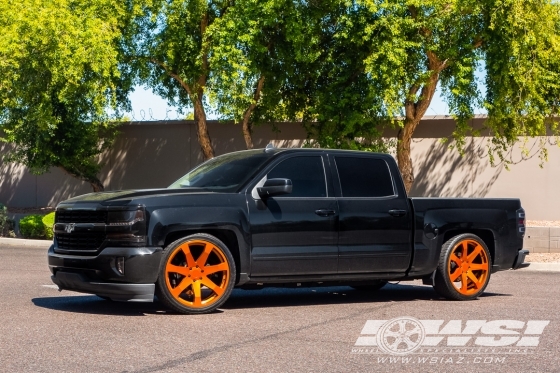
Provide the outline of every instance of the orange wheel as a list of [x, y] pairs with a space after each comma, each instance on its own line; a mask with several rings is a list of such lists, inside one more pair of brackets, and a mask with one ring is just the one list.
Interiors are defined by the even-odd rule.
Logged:
[[484, 290], [489, 282], [491, 265], [490, 254], [488, 249], [482, 240], [477, 236], [470, 234], [462, 234], [451, 239], [443, 245], [440, 260], [436, 274], [434, 287], [437, 292], [447, 298], [459, 300], [468, 300], [477, 298]]
[[158, 298], [171, 308], [182, 313], [204, 313], [213, 311], [226, 301], [233, 288], [235, 276], [235, 265], [232, 255], [224, 244], [213, 236], [202, 234], [197, 234], [176, 241], [166, 248], [158, 282]]

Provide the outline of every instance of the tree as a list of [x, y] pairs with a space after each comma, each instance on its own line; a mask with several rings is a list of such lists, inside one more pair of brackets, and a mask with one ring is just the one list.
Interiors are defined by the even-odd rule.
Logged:
[[26, 0], [16, 2], [3, 0], [0, 3], [0, 27], [3, 31], [0, 35], [0, 128], [5, 134], [3, 141], [13, 143], [13, 149], [6, 160], [23, 163], [36, 173], [42, 173], [53, 167], [59, 167], [71, 175], [90, 183], [94, 191], [103, 190], [103, 186], [97, 175], [101, 166], [96, 157], [113, 142], [117, 125], [111, 122], [108, 109], [117, 107], [117, 102], [126, 102], [127, 84], [118, 68], [122, 26], [135, 10], [118, 1], [109, 0], [81, 1], [56, 0], [49, 2]]
[[356, 149], [374, 151], [387, 151], [387, 144], [380, 139], [382, 122], [376, 116], [385, 104], [379, 95], [378, 88], [372, 81], [370, 75], [366, 70], [366, 61], [372, 52], [372, 47], [367, 38], [367, 29], [369, 25], [368, 11], [362, 6], [334, 0], [317, 3], [311, 3], [301, 11], [305, 26], [302, 36], [291, 40], [294, 58], [284, 65], [294, 66], [283, 88], [283, 101], [287, 108], [288, 115], [294, 120], [301, 120], [309, 133], [308, 145], [335, 148]]
[[309, 57], [295, 49], [309, 36], [307, 9], [300, 1], [286, 0], [239, 0], [219, 19], [213, 25], [210, 30], [213, 42], [210, 63], [214, 72], [210, 79], [210, 97], [222, 119], [231, 120], [241, 125], [247, 149], [253, 148], [252, 129], [254, 124], [280, 120], [287, 117], [286, 107], [283, 103], [282, 88], [297, 74], [294, 68], [297, 60], [305, 60]]
[[157, 0], [146, 8], [143, 14], [137, 16], [125, 43], [129, 66], [136, 72], [139, 82], [150, 86], [155, 92], [175, 105], [194, 108], [194, 117], [197, 127], [197, 136], [204, 158], [208, 159], [215, 156], [207, 126], [207, 113], [208, 105], [205, 98], [209, 76], [211, 72], [209, 62], [211, 41], [208, 32], [209, 27], [229, 9], [230, 1], [184, 0], [165, 1]]
[[[497, 154], [502, 160], [504, 152], [514, 144], [520, 136], [546, 136], [546, 129], [559, 130], [551, 118], [557, 114], [560, 76], [559, 63], [560, 12], [558, 3], [545, 0], [492, 0], [478, 1], [456, 0], [403, 0], [393, 1], [360, 0], [347, 4], [347, 22], [336, 24], [344, 28], [336, 33], [344, 36], [348, 52], [365, 49], [364, 76], [374, 95], [367, 114], [378, 126], [391, 123], [399, 128], [397, 140], [397, 159], [407, 190], [411, 189], [414, 179], [410, 144], [414, 132], [429, 106], [440, 83], [451, 112], [458, 121], [454, 136], [460, 149], [464, 144], [465, 136], [473, 131], [468, 122], [477, 107], [487, 108], [489, 118], [486, 125], [493, 139], [489, 147], [490, 155]], [[343, 126], [324, 126], [318, 143], [326, 143], [321, 137], [329, 139], [334, 144], [347, 143], [349, 136], [355, 136], [363, 127], [358, 120]], [[484, 99], [479, 91], [476, 75], [477, 68], [486, 72], [486, 94]], [[339, 68], [345, 71], [347, 61], [349, 68], [359, 75], [360, 69], [348, 57]], [[367, 100], [372, 94], [359, 89], [358, 101]], [[350, 31], [357, 21], [365, 23], [356, 31]]]

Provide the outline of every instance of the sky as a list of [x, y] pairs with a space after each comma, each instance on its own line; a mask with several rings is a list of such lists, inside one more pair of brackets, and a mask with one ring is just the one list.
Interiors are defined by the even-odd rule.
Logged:
[[[152, 92], [151, 89], [138, 86], [130, 96], [132, 108], [132, 112], [127, 114], [133, 121], [156, 120], [171, 120], [182, 119], [186, 116], [178, 113], [176, 108], [168, 105], [166, 101]], [[449, 115], [449, 109], [447, 105], [443, 100], [441, 96], [441, 91], [438, 87], [431, 104], [425, 116], [444, 115]], [[215, 115], [209, 115], [207, 119], [216, 119]], [[480, 109], [476, 114], [484, 113]]]

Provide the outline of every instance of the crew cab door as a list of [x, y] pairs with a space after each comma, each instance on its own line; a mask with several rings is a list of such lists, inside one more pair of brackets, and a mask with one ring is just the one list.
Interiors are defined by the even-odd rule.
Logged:
[[338, 256], [336, 222], [338, 211], [336, 199], [328, 194], [324, 162], [328, 159], [320, 154], [315, 153], [310, 155], [292, 155], [284, 157], [269, 167], [267, 174], [260, 179], [286, 178], [292, 181], [293, 193], [260, 199], [254, 188], [251, 194], [247, 195], [249, 211], [250, 230], [252, 237], [251, 266], [251, 276], [280, 276], [336, 273]]
[[[339, 260], [338, 273], [346, 273], [405, 272], [410, 264], [411, 256], [411, 248], [412, 220], [407, 199], [403, 188], [395, 183], [392, 174], [399, 172], [394, 162], [381, 155], [352, 155], [332, 152], [329, 156], [332, 166], [334, 187], [339, 207]], [[390, 164], [394, 167], [391, 171]]]

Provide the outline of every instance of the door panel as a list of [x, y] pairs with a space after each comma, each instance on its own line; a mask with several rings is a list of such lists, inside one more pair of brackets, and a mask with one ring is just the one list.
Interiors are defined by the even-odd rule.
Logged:
[[253, 198], [254, 194], [247, 194], [252, 238], [251, 267], [251, 276], [273, 276], [319, 274], [332, 274], [337, 272], [338, 251], [337, 244], [337, 232], [338, 206], [335, 197], [328, 197], [328, 193], [322, 155], [299, 155], [285, 158], [274, 164], [266, 176], [268, 179], [277, 178], [286, 178], [292, 180], [293, 190], [291, 194], [271, 197], [264, 200]]
[[269, 198], [266, 202], [250, 200], [249, 205], [253, 248], [252, 255], [251, 276], [261, 276], [336, 273], [338, 252], [336, 244], [336, 216], [323, 217], [315, 213], [316, 210], [325, 209], [337, 211], [337, 204], [335, 198], [315, 198], [311, 199], [295, 198], [274, 198]]
[[339, 236], [339, 273], [367, 272], [403, 272], [409, 267], [411, 251], [410, 246], [411, 227], [409, 214], [398, 217], [390, 215], [389, 211], [395, 209], [408, 210], [406, 202], [395, 198], [384, 200], [378, 200], [365, 198], [361, 199], [348, 199], [342, 198], [338, 200], [340, 211]]
[[411, 256], [411, 240], [412, 228], [407, 197], [398, 195], [396, 186], [393, 182], [390, 169], [386, 161], [379, 156], [359, 155], [334, 155], [335, 172], [335, 187], [338, 198], [339, 212], [339, 237], [338, 241], [339, 255], [338, 273], [404, 272], [409, 267]]

